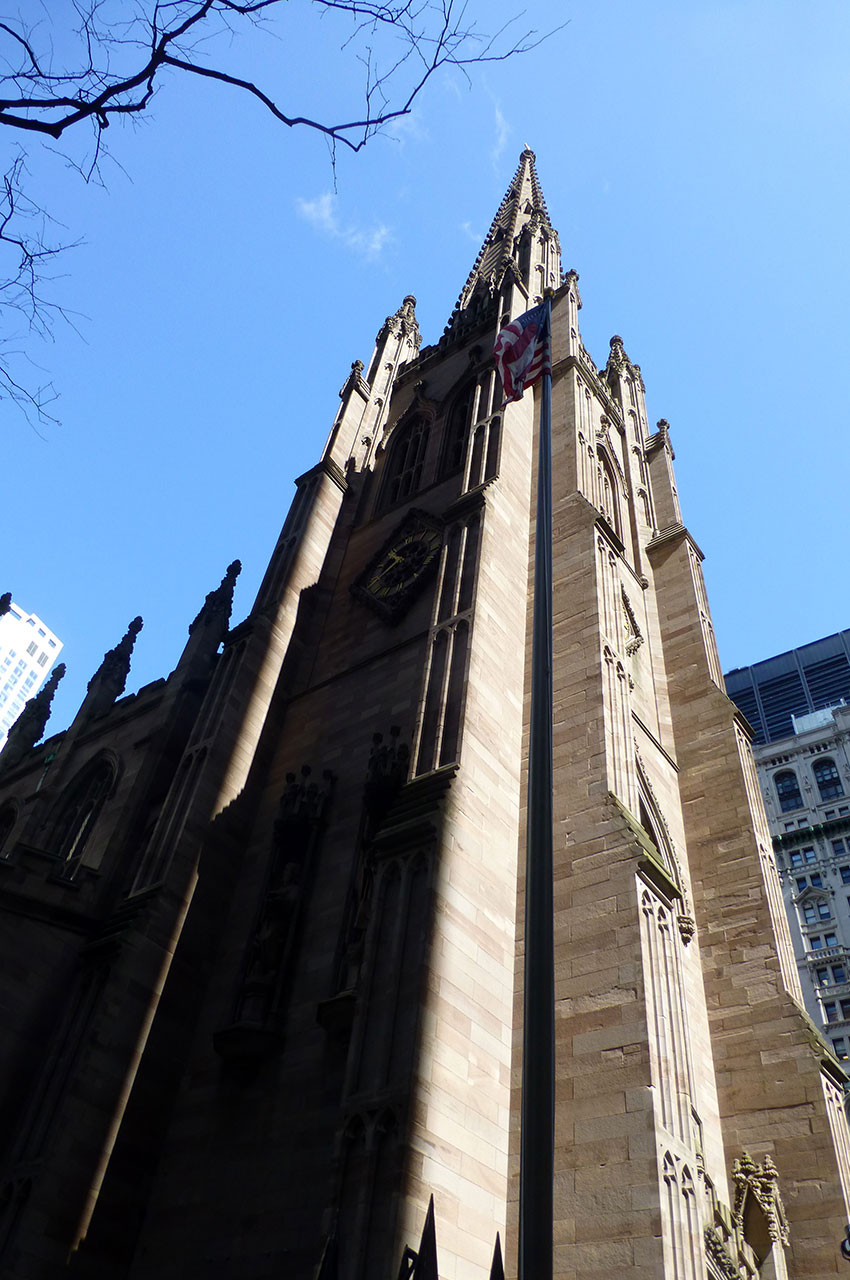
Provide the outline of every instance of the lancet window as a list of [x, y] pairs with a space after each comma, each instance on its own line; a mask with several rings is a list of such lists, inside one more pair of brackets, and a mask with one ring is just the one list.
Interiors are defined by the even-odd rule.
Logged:
[[420, 774], [453, 762], [458, 758], [462, 728], [470, 635], [481, 526], [480, 512], [475, 512], [467, 520], [458, 522], [449, 529], [443, 552], [437, 610], [432, 636], [417, 750], [415, 774]]
[[76, 875], [103, 807], [114, 786], [116, 775], [115, 764], [103, 755], [91, 763], [73, 783], [65, 797], [54, 827], [54, 838], [58, 857], [62, 865], [61, 875], [70, 880]]
[[618, 537], [622, 542], [622, 526], [621, 522], [618, 481], [610, 461], [605, 452], [600, 449], [598, 453], [599, 475], [599, 507]]
[[416, 493], [421, 486], [430, 430], [429, 421], [419, 413], [395, 431], [388, 450], [379, 505], [381, 511], [387, 510]]
[[440, 477], [447, 477], [463, 470], [462, 491], [467, 491], [498, 475], [501, 418], [497, 410], [501, 393], [493, 370], [489, 370], [461, 391], [451, 407], [446, 426], [440, 468]]
[[464, 465], [469, 428], [473, 415], [476, 387], [470, 384], [461, 392], [452, 405], [446, 425], [440, 471], [442, 477], [447, 477], [461, 470]]

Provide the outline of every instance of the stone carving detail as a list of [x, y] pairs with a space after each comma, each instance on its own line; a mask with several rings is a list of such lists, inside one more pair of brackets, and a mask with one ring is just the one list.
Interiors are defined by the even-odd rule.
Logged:
[[392, 804], [407, 779], [410, 763], [410, 747], [400, 740], [400, 728], [393, 725], [387, 742], [381, 733], [374, 733], [364, 783], [363, 804], [355, 868], [342, 931], [336, 989], [341, 992], [353, 991], [358, 985], [363, 959], [366, 932], [371, 913], [375, 874], [373, 840]]
[[312, 770], [305, 764], [298, 779], [293, 772], [286, 775], [287, 786], [281, 796], [272, 835], [270, 864], [264, 893], [257, 920], [247, 950], [245, 969], [237, 999], [235, 1023], [215, 1035], [215, 1048], [226, 1058], [243, 1060], [256, 1058], [269, 1050], [275, 1039], [275, 1020], [294, 947], [296, 928], [310, 880], [313, 862], [333, 781], [332, 773], [323, 772], [321, 783], [312, 782]]
[[362, 360], [356, 359], [351, 365], [351, 371], [345, 381], [339, 392], [339, 399], [344, 400], [352, 390], [357, 390], [367, 397], [369, 392], [369, 388], [363, 377], [364, 364]]
[[626, 651], [629, 656], [633, 656], [645, 641], [641, 632], [632, 606], [624, 587], [621, 587], [623, 609], [625, 616], [625, 627], [627, 639]]
[[707, 1259], [713, 1264], [716, 1271], [726, 1280], [741, 1280], [741, 1272], [726, 1244], [718, 1228], [713, 1226], [707, 1226], [704, 1232], [704, 1236]]
[[779, 1173], [769, 1154], [765, 1154], [758, 1165], [745, 1150], [739, 1159], [734, 1161], [732, 1176], [735, 1187], [733, 1211], [733, 1219], [743, 1232], [747, 1199], [749, 1195], [753, 1196], [764, 1212], [771, 1242], [788, 1245], [788, 1226], [779, 1186]]

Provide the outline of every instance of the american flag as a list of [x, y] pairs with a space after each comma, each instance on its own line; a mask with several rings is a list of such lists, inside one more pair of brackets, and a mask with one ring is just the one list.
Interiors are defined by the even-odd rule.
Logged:
[[550, 339], [547, 318], [547, 305], [544, 303], [523, 314], [500, 330], [494, 348], [494, 357], [504, 390], [504, 403], [521, 399], [525, 389], [533, 385], [544, 373], [551, 373]]

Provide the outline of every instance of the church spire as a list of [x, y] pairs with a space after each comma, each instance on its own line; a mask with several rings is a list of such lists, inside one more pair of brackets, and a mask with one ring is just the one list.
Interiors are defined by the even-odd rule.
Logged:
[[529, 307], [548, 288], [556, 288], [560, 283], [560, 247], [557, 233], [551, 223], [537, 173], [534, 152], [527, 146], [521, 154], [517, 170], [498, 209], [458, 301], [453, 318], [470, 307], [475, 295], [485, 290], [491, 298], [509, 281], [519, 284]]

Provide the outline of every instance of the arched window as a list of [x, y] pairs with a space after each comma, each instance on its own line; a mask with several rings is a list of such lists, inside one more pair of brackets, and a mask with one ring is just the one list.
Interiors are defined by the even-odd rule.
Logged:
[[781, 812], [786, 812], [803, 807], [803, 801], [795, 773], [789, 769], [775, 775], [774, 782]]
[[14, 802], [9, 801], [0, 808], [0, 856], [6, 856], [8, 852], [8, 842], [17, 820], [18, 812]]
[[813, 765], [813, 773], [819, 789], [821, 800], [825, 801], [845, 795], [842, 784], [836, 765], [832, 759], [822, 759]]
[[104, 804], [113, 787], [116, 773], [113, 763], [105, 757], [100, 757], [85, 769], [72, 784], [63, 800], [62, 807], [54, 827], [54, 841], [57, 854], [62, 864], [61, 875], [69, 880], [76, 874], [86, 847]]
[[611, 463], [604, 451], [600, 449], [598, 453], [599, 464], [600, 498], [601, 510], [616, 534], [622, 540], [622, 533], [620, 515], [619, 490], [618, 481]]
[[429, 422], [423, 417], [418, 415], [396, 430], [390, 443], [384, 474], [379, 510], [384, 511], [403, 501], [417, 492], [421, 485], [423, 468], [429, 438]]
[[440, 470], [441, 477], [447, 477], [459, 471], [463, 467], [469, 426], [471, 418], [475, 387], [473, 383], [463, 390], [453, 404], [446, 424]]

